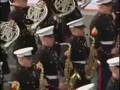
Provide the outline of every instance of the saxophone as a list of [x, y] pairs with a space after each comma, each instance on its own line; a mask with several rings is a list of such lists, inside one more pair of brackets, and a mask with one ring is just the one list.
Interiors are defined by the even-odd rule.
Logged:
[[92, 40], [91, 47], [90, 48], [90, 52], [89, 59], [87, 60], [85, 68], [86, 78], [90, 79], [95, 76], [95, 75], [97, 71], [97, 69], [100, 64], [100, 62], [97, 58], [97, 51], [94, 47], [95, 40], [91, 35], [90, 37]]
[[66, 90], [73, 90], [69, 88], [72, 88], [70, 86], [70, 82], [69, 84], [70, 80], [71, 72], [73, 68], [73, 66], [71, 60], [71, 45], [68, 43], [61, 43], [61, 45], [67, 45], [68, 47], [67, 52], [66, 50], [65, 55], [67, 56], [67, 60], [66, 58], [65, 63], [64, 74], [65, 80], [65, 84], [68, 85], [68, 89]]
[[50, 90], [46, 87], [48, 86], [48, 82], [47, 81], [44, 77], [44, 71], [43, 64], [39, 61], [36, 65], [37, 69], [40, 69], [41, 70], [39, 82], [40, 83], [39, 86], [39, 90]]
[[10, 90], [20, 90], [20, 83], [17, 81], [13, 81], [12, 84], [11, 88], [13, 88]]

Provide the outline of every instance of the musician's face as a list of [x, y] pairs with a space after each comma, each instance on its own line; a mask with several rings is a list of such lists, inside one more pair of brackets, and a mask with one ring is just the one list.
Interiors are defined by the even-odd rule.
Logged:
[[110, 67], [110, 69], [112, 73], [112, 77], [115, 79], [120, 80], [120, 76], [119, 78], [120, 72], [120, 68], [118, 67]]
[[18, 57], [18, 62], [21, 66], [26, 67], [31, 67], [32, 65], [32, 58], [30, 57]]
[[101, 13], [107, 14], [112, 13], [113, 9], [113, 7], [109, 5], [100, 5], [98, 11]]
[[80, 28], [72, 28], [71, 31], [72, 35], [75, 36], [79, 37], [84, 36], [84, 28], [82, 27]]
[[40, 39], [43, 46], [47, 47], [51, 47], [54, 46], [55, 42], [55, 40], [54, 36], [44, 36], [46, 37], [41, 37]]

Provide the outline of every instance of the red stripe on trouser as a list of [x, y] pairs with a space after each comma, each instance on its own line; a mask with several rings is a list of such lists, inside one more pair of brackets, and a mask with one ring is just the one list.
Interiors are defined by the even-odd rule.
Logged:
[[99, 67], [99, 77], [98, 75], [99, 79], [98, 82], [99, 80], [98, 85], [99, 90], [103, 90], [103, 68], [101, 64]]

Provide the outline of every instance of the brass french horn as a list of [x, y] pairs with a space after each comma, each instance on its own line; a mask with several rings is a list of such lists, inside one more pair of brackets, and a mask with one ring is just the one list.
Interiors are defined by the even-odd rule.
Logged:
[[59, 16], [60, 17], [64, 16], [69, 14], [75, 9], [76, 5], [74, 0], [55, 0], [54, 5], [55, 9], [60, 13]]
[[30, 8], [28, 10], [27, 14], [26, 19], [29, 19], [33, 21], [33, 26], [32, 24], [31, 29], [36, 29], [37, 26], [46, 18], [48, 13], [48, 9], [46, 4], [43, 0], [39, 0], [38, 3], [32, 6], [30, 6]]
[[10, 45], [19, 37], [20, 31], [20, 30], [17, 24], [16, 23], [12, 24], [11, 25], [11, 21], [7, 21], [9, 22], [2, 22], [0, 25], [0, 39], [5, 42], [3, 45], [3, 47], [9, 47], [9, 45]]

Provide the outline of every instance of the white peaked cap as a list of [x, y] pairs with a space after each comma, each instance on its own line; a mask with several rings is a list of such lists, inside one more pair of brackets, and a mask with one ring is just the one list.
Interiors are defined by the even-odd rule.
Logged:
[[113, 57], [115, 58], [108, 59], [107, 62], [109, 65], [110, 66], [119, 66], [120, 64], [119, 65], [120, 62], [119, 57]]
[[75, 90], [93, 90], [94, 84], [95, 83], [90, 83], [92, 84], [88, 84], [80, 87]]
[[38, 34], [40, 36], [50, 35], [53, 34], [54, 26], [52, 25], [53, 26], [46, 27], [41, 29], [36, 32], [36, 34]]
[[97, 0], [96, 3], [98, 5], [106, 4], [110, 2], [112, 2], [112, 0]]
[[66, 24], [71, 28], [84, 25], [83, 21], [84, 23], [83, 19], [84, 21], [84, 18], [80, 18], [80, 19], [75, 20], [68, 23]]
[[33, 47], [25, 47], [27, 48], [22, 48], [14, 51], [14, 53], [17, 57], [21, 57], [33, 55], [32, 54]]

